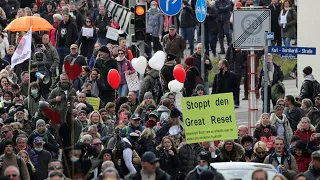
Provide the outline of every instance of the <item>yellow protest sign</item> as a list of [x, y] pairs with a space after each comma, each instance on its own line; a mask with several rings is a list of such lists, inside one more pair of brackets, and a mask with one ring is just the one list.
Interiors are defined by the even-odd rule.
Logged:
[[186, 141], [188, 144], [193, 143], [210, 141], [215, 140], [222, 140], [237, 139], [237, 128], [234, 107], [233, 93], [226, 93], [224, 94], [220, 94], [182, 98], [181, 105], [182, 103], [182, 110], [184, 122], [184, 128], [186, 137]]
[[96, 97], [86, 97], [86, 102], [91, 105], [93, 106], [94, 111], [98, 111], [99, 109], [100, 103], [100, 99]]

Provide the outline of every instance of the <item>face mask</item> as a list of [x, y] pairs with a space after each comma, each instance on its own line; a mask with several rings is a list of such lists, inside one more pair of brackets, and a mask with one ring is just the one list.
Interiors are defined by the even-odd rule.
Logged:
[[208, 165], [204, 165], [206, 166], [198, 166], [198, 169], [201, 171], [207, 170], [208, 169]]
[[250, 148], [245, 148], [246, 151], [248, 151], [252, 150], [252, 147], [248, 147]]
[[32, 95], [37, 95], [38, 91], [37, 89], [32, 89], [31, 92]]
[[5, 104], [6, 103], [8, 104], [11, 103], [11, 100], [3, 100]]
[[152, 9], [156, 9], [156, 6], [151, 6]]
[[20, 122], [24, 119], [22, 118], [17, 118], [17, 121]]
[[73, 156], [69, 159], [73, 162], [76, 162], [80, 159], [78, 158]]
[[43, 148], [34, 148], [35, 151], [39, 152], [43, 150]]
[[61, 83], [61, 88], [65, 90], [68, 90], [69, 88], [69, 83]]

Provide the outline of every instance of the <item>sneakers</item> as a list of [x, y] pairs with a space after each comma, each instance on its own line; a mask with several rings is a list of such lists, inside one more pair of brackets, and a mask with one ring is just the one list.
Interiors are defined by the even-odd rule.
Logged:
[[239, 105], [236, 105], [235, 103], [234, 108], [239, 108]]
[[244, 97], [244, 98], [241, 99], [243, 100], [248, 100], [248, 97]]

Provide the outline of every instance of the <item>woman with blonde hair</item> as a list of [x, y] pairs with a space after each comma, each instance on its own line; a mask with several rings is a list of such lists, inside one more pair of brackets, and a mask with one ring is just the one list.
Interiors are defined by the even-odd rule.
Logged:
[[25, 14], [25, 16], [33, 16], [32, 10], [28, 7], [26, 7], [24, 8]]
[[273, 135], [275, 138], [277, 135], [277, 131], [275, 126], [270, 124], [270, 116], [268, 113], [264, 113], [260, 116], [260, 119], [257, 123], [256, 128], [255, 128], [253, 137], [254, 137], [256, 141], [262, 141], [266, 142], [268, 138], [271, 141], [273, 140], [270, 139]]
[[261, 163], [265, 163], [264, 162], [265, 157], [268, 155], [268, 149], [266, 144], [262, 141], [259, 141], [255, 143], [254, 148], [255, 158], [251, 159], [251, 162]]
[[98, 133], [101, 135], [101, 139], [102, 138], [106, 136], [109, 136], [108, 132], [108, 127], [104, 125], [103, 121], [99, 112], [95, 111], [93, 111], [89, 116], [89, 125], [96, 125], [98, 129]]
[[151, 128], [145, 128], [142, 132], [140, 136], [138, 141], [137, 152], [140, 157], [142, 157], [143, 154], [148, 151], [155, 152], [155, 138], [156, 136], [154, 132]]
[[287, 180], [287, 179], [284, 175], [280, 174], [278, 174], [274, 176], [273, 180]]
[[34, 179], [35, 168], [33, 164], [30, 159], [29, 154], [26, 150], [22, 150], [18, 152], [18, 156], [20, 156], [25, 162], [29, 173], [30, 179]]

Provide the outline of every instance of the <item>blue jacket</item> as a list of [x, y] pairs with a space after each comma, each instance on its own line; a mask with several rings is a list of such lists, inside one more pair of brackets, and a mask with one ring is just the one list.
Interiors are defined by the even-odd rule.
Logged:
[[163, 15], [160, 9], [152, 9], [150, 8], [147, 12], [147, 20], [148, 24], [147, 25], [147, 33], [152, 33], [153, 36], [158, 37], [162, 35], [163, 27]]

